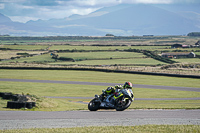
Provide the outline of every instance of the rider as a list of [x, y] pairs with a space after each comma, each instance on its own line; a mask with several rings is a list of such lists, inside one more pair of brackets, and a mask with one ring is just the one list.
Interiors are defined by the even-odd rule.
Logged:
[[106, 98], [106, 102], [110, 105], [108, 106], [114, 107], [114, 104], [115, 100], [121, 96], [121, 93], [118, 91], [122, 89], [131, 88], [131, 90], [133, 86], [131, 82], [124, 82], [126, 83], [122, 86], [121, 85], [117, 85], [116, 84], [115, 89], [112, 87], [108, 87], [105, 92], [108, 96]]

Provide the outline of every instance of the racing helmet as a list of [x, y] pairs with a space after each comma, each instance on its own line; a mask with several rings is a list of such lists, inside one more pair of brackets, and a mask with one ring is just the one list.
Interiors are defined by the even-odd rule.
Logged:
[[128, 88], [132, 89], [133, 86], [131, 82], [125, 82], [124, 87], [124, 88]]
[[112, 87], [108, 87], [106, 90], [107, 95], [108, 94], [111, 94], [115, 92], [115, 89]]

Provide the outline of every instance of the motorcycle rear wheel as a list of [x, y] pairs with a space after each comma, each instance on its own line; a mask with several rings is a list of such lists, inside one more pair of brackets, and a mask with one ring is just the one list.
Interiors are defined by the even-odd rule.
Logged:
[[125, 98], [122, 97], [116, 100], [116, 103], [115, 107], [116, 111], [123, 111], [128, 108], [131, 104], [131, 100], [129, 99], [122, 100]]
[[88, 109], [91, 111], [97, 111], [99, 109], [100, 103], [101, 102], [96, 102], [96, 99], [91, 100], [88, 104]]

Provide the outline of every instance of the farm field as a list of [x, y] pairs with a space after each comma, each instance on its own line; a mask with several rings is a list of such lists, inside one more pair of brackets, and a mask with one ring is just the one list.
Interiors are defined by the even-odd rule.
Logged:
[[35, 55], [39, 55], [45, 53], [45, 51], [25, 51], [27, 52], [16, 50], [8, 50], [4, 51], [0, 50], [0, 57], [2, 60], [5, 59], [10, 59], [12, 57], [18, 57], [23, 56], [18, 54], [19, 53], [26, 53]]
[[199, 63], [200, 59], [196, 58], [190, 59], [191, 58], [187, 59], [174, 59], [172, 60], [177, 61], [183, 63]]
[[23, 44], [19, 45], [13, 44], [9, 44], [11, 45], [2, 45], [0, 48], [6, 49], [10, 50], [8, 49], [19, 50], [25, 50], [29, 51], [30, 50], [41, 50], [45, 49], [49, 47], [48, 45], [31, 45]]
[[77, 65], [75, 64], [82, 65], [98, 65], [102, 66], [111, 65], [116, 65], [114, 64], [118, 63], [117, 65], [123, 64], [127, 64], [127, 66], [132, 65], [150, 65], [165, 64], [165, 63], [158, 61], [148, 58], [137, 58], [133, 59], [115, 59], [99, 60], [88, 60], [73, 62], [60, 62], [48, 63], [50, 64], [63, 65], [68, 64], [72, 64]]
[[145, 57], [142, 53], [126, 52], [78, 52], [74, 53], [59, 53], [57, 54], [61, 57], [67, 57], [72, 58], [76, 60], [83, 59], [81, 60], [90, 59], [112, 59], [125, 58], [123, 59], [130, 58], [134, 58], [141, 57], [139, 58]]
[[95, 46], [85, 45], [87, 46], [77, 45], [72, 46], [70, 45], [54, 45], [49, 49], [52, 50], [67, 50], [65, 49], [72, 50], [114, 50], [118, 49], [116, 50], [132, 49], [145, 49], [149, 50], [158, 49], [162, 49], [171, 48], [168, 46], [128, 46], [130, 45], [124, 46], [117, 45], [115, 46], [97, 46], [93, 45]]
[[[198, 63], [200, 61], [199, 57], [193, 58], [171, 59], [167, 59], [161, 58], [158, 54], [169, 52], [194, 52], [199, 55], [200, 48], [185, 48], [171, 49], [171, 45], [178, 43], [185, 45], [193, 45], [197, 42], [199, 38], [195, 37], [177, 36], [166, 36], [144, 37], [78, 37], [65, 37], [59, 36], [57, 37], [0, 37], [0, 66], [21, 66], [19, 67], [28, 66], [36, 66], [40, 67], [46, 65], [46, 67], [83, 67], [92, 68], [99, 67], [107, 69], [119, 69], [129, 71], [139, 71], [148, 72], [165, 73], [193, 75], [200, 75], [199, 69], [200, 67]], [[189, 64], [193, 63], [197, 64], [195, 68], [185, 68], [180, 70], [179, 68], [167, 69], [163, 69], [165, 65], [171, 64], [172, 61], [179, 64], [183, 63], [187, 63]], [[154, 55], [145, 54], [146, 51]], [[111, 66], [115, 66], [116, 67], [108, 68]]]

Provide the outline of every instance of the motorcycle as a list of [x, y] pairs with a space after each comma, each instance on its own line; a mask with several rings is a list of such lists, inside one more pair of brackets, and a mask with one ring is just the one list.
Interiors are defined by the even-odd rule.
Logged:
[[[95, 95], [95, 98], [91, 100], [88, 104], [88, 109], [91, 111], [97, 111], [99, 109], [116, 109], [116, 111], [123, 111], [129, 107], [134, 100], [134, 97], [132, 89], [126, 88], [127, 89], [122, 89], [118, 91], [119, 95], [120, 96], [115, 99], [114, 96], [115, 97], [114, 95], [110, 95], [108, 96], [105, 92], [105, 90], [101, 91], [104, 92], [100, 95]], [[112, 98], [114, 98], [114, 103], [110, 103]]]

